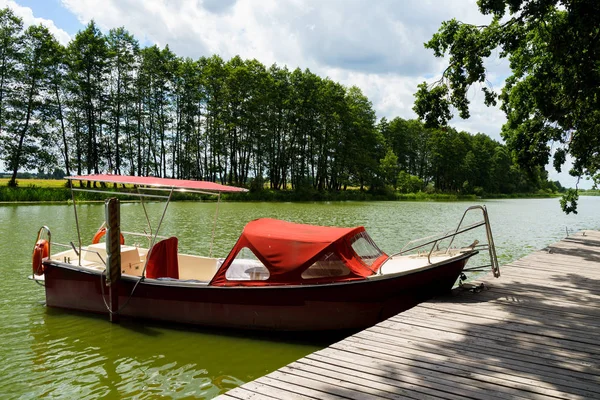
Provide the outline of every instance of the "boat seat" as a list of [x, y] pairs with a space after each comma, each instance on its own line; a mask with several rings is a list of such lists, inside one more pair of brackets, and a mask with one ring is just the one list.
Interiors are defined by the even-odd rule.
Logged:
[[[107, 259], [106, 243], [102, 243], [92, 244], [86, 247], [82, 248], [82, 253], [81, 266], [91, 267], [104, 270]], [[139, 275], [143, 267], [137, 247], [124, 245], [120, 245], [120, 252], [122, 273], [126, 274]]]
[[146, 276], [153, 279], [162, 278], [168, 278], [179, 279], [178, 252], [178, 240], [175, 236], [170, 238], [165, 239], [155, 244], [150, 251], [146, 269]]

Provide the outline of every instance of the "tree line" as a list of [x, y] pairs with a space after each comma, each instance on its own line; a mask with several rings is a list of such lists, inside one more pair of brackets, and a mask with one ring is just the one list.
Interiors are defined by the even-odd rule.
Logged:
[[[600, 43], [598, 39], [600, 33], [600, 2], [595, 0], [480, 0], [476, 3], [480, 13], [489, 17], [490, 23], [486, 25], [474, 25], [453, 19], [442, 22], [440, 28], [425, 45], [438, 57], [444, 57], [447, 63], [438, 82], [419, 84], [413, 109], [428, 127], [445, 126], [456, 110], [462, 118], [469, 118], [471, 89], [481, 89], [487, 106], [498, 106], [507, 116], [500, 135], [513, 150], [518, 163], [528, 169], [543, 167], [552, 160], [554, 168], [559, 172], [568, 165], [570, 175], [578, 179], [574, 189], [567, 190], [560, 202], [565, 213], [577, 212], [578, 184], [580, 179], [591, 180], [595, 189], [600, 185]], [[493, 59], [492, 54], [509, 61], [511, 71], [499, 95], [489, 87], [487, 63]]]
[[403, 191], [419, 191], [428, 187], [440, 191], [468, 193], [510, 193], [556, 188], [541, 168], [525, 171], [518, 167], [507, 147], [483, 134], [471, 135], [451, 128], [429, 129], [417, 120], [377, 119], [371, 103], [358, 87], [348, 87], [298, 68], [292, 71], [274, 64], [268, 68], [256, 60], [244, 60], [237, 56], [227, 61], [216, 55], [194, 59], [178, 57], [167, 47], [140, 47], [139, 42], [123, 28], [112, 29], [105, 34], [92, 21], [65, 46], [61, 45], [43, 25], [23, 27], [23, 22], [8, 7], [0, 11], [0, 156], [11, 174], [9, 185], [16, 186], [17, 171], [36, 169], [47, 174], [58, 168], [68, 174], [110, 173], [216, 181], [253, 188], [339, 190], [355, 187], [377, 190], [393, 187]]

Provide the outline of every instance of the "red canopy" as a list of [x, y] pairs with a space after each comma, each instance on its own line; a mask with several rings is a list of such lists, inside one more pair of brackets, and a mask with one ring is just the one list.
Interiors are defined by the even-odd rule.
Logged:
[[187, 180], [152, 177], [128, 176], [121, 175], [102, 174], [91, 174], [93, 175], [71, 176], [66, 179], [75, 180], [123, 184], [143, 185], [148, 186], [181, 189], [197, 190], [215, 192], [246, 192], [248, 189], [223, 185], [212, 182], [191, 180]]
[[[322, 279], [317, 282], [332, 281], [343, 281], [361, 279], [373, 274], [373, 272], [386, 257], [385, 253], [370, 267], [365, 264], [352, 248], [351, 241], [356, 235], [365, 232], [364, 227], [345, 228], [333, 227], [327, 227], [293, 223], [272, 219], [258, 219], [247, 224], [236, 244], [212, 280], [210, 285], [221, 286], [255, 286], [309, 283], [301, 278], [302, 273], [325, 254], [334, 253], [346, 266], [350, 270], [350, 274], [340, 277]], [[241, 280], [231, 281], [226, 278], [227, 270], [243, 247], [249, 248], [269, 271], [269, 278], [263, 281]], [[311, 279], [310, 283], [318, 283]]]

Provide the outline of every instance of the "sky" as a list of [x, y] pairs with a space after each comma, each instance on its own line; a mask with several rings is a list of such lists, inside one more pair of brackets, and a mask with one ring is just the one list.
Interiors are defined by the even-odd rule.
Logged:
[[[417, 85], [423, 81], [432, 82], [440, 78], [445, 62], [423, 46], [438, 29], [442, 22], [454, 18], [464, 22], [480, 25], [488, 23], [490, 18], [479, 13], [475, 0], [189, 0], [0, 0], [0, 7], [10, 7], [23, 19], [26, 26], [41, 23], [47, 26], [61, 43], [65, 44], [92, 19], [105, 31], [122, 25], [145, 46], [155, 44], [161, 47], [167, 45], [178, 55], [195, 59], [216, 54], [225, 59], [238, 55], [246, 59], [256, 59], [267, 66], [275, 64], [293, 69], [299, 67], [349, 86], [358, 86], [371, 101], [378, 117], [411, 119], [417, 117], [412, 109]], [[481, 132], [501, 142], [500, 131], [506, 119], [498, 107], [486, 107], [483, 103], [483, 95], [477, 87], [468, 94], [471, 104], [471, 117], [465, 121], [456, 116], [450, 123], [454, 128], [475, 134]], [[488, 78], [494, 90], [499, 92], [510, 73], [507, 60], [499, 58], [497, 51], [487, 60]], [[550, 180], [559, 180], [563, 186], [574, 187], [577, 180], [564, 172], [559, 174], [549, 165]], [[591, 184], [581, 181], [579, 188], [590, 188]], [[562, 171], [568, 171], [568, 164]]]

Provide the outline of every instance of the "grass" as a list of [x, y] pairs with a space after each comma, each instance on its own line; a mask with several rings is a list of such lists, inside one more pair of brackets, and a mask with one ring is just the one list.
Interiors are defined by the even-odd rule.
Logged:
[[[65, 188], [68, 181], [65, 179], [58, 180], [50, 179], [17, 179], [18, 188], [19, 187], [23, 188], [27, 187], [50, 188]], [[10, 179], [6, 178], [0, 178], [0, 186], [7, 186]]]
[[596, 190], [590, 189], [589, 190], [585, 190], [579, 191], [579, 194], [582, 196], [600, 196], [600, 190]]

